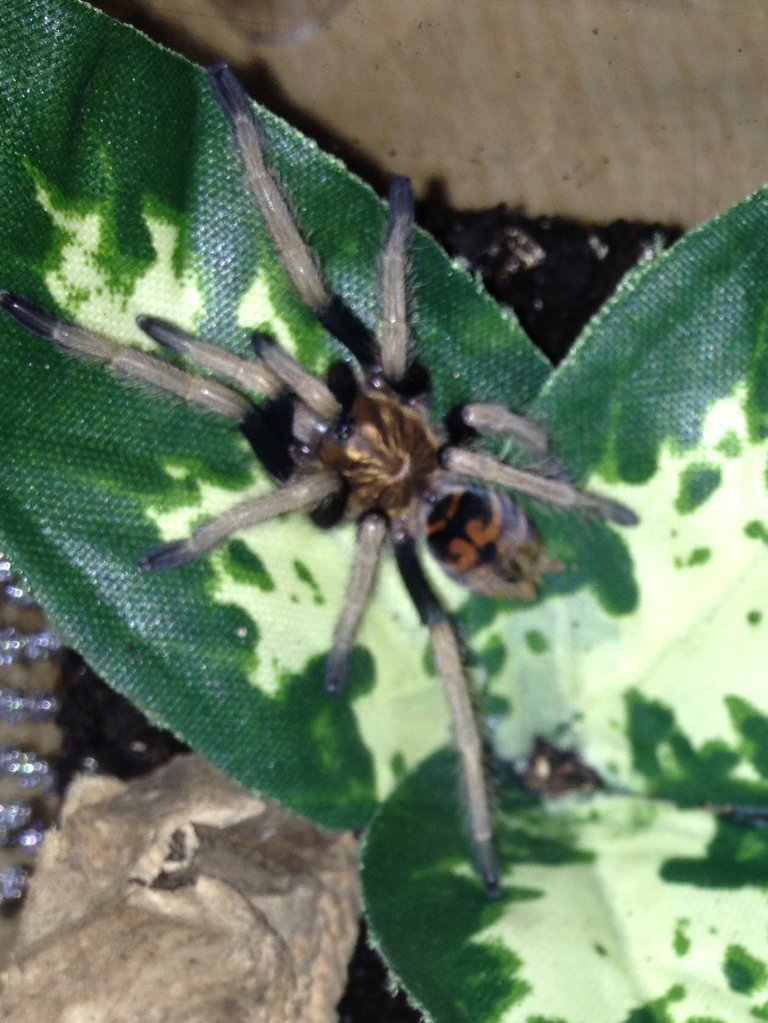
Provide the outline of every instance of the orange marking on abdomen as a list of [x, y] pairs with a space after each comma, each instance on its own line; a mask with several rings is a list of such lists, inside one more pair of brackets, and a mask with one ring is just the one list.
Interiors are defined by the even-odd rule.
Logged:
[[465, 529], [466, 534], [478, 550], [497, 541], [502, 531], [503, 519], [501, 503], [495, 495], [489, 495], [489, 502], [492, 507], [492, 517], [486, 525], [478, 518], [470, 519], [467, 523]]
[[452, 570], [459, 572], [466, 572], [475, 568], [478, 562], [478, 549], [469, 541], [460, 538], [456, 538], [450, 541], [449, 546], [450, 562]]
[[454, 492], [451, 497], [449, 506], [442, 518], [435, 520], [430, 519], [427, 524], [427, 535], [442, 531], [447, 527], [449, 522], [455, 517], [462, 496], [461, 492]]

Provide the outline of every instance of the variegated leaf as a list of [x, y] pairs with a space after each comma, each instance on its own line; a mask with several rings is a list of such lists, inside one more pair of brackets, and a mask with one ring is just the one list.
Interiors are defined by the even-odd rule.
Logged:
[[[352, 528], [321, 532], [299, 516], [247, 532], [210, 558], [164, 574], [139, 572], [138, 558], [160, 540], [184, 535], [192, 524], [270, 484], [235, 427], [114, 378], [101, 366], [76, 362], [1, 316], [3, 397], [0, 413], [5, 468], [0, 506], [0, 547], [9, 554], [63, 634], [107, 680], [245, 784], [277, 797], [328, 824], [361, 825], [403, 770], [445, 742], [449, 731], [442, 696], [426, 659], [426, 637], [392, 567], [386, 568], [361, 633], [348, 693], [332, 698], [322, 690], [322, 668], [349, 571]], [[316, 372], [344, 353], [305, 310], [287, 280], [247, 195], [226, 124], [201, 72], [74, 0], [22, 0], [0, 26], [0, 111], [3, 136], [0, 286], [27, 294], [45, 306], [127, 344], [149, 347], [134, 321], [139, 313], [161, 316], [247, 355], [251, 330], [265, 328]], [[526, 404], [549, 372], [512, 317], [500, 311], [465, 273], [453, 266], [427, 236], [419, 236], [414, 255], [414, 329], [421, 356], [431, 369], [436, 416], [473, 394]], [[265, 111], [259, 112], [273, 160], [331, 284], [373, 329], [378, 317], [378, 254], [384, 232], [384, 205], [336, 161]]]
[[476, 647], [495, 643], [503, 659], [491, 688], [506, 713], [495, 720], [495, 748], [513, 757], [528, 751], [535, 735], [571, 747], [607, 782], [613, 794], [539, 802], [500, 784], [499, 846], [507, 869], [500, 906], [483, 903], [466, 853], [441, 815], [456, 783], [450, 759], [435, 758], [404, 781], [372, 826], [364, 857], [366, 899], [374, 935], [400, 979], [432, 1019], [456, 1021], [486, 1019], [525, 1023], [714, 1023], [768, 1018], [768, 830], [768, 702], [765, 622], [768, 581], [766, 322], [768, 303], [768, 188], [686, 237], [667, 254], [630, 276], [541, 391], [534, 407], [551, 425], [560, 453], [597, 488], [612, 480], [612, 492], [636, 510], [641, 524], [618, 539], [555, 519], [549, 546], [569, 567], [549, 582], [541, 605], [485, 620], [472, 638]]
[[489, 903], [474, 878], [460, 834], [461, 821], [452, 794], [456, 781], [455, 759], [444, 752], [434, 756], [405, 779], [371, 825], [365, 845], [363, 876], [372, 938], [427, 1019], [455, 1023], [717, 1023], [765, 1019], [768, 1012], [768, 906], [764, 895], [768, 877], [768, 833], [714, 817], [710, 812], [626, 795], [570, 796], [542, 805], [534, 797], [504, 788], [500, 793], [498, 843], [508, 870], [501, 899]]

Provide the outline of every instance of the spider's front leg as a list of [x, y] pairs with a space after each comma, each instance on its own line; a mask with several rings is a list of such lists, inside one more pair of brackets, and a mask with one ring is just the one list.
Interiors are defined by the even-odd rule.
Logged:
[[219, 63], [208, 68], [210, 87], [230, 125], [234, 143], [242, 164], [249, 191], [273, 241], [279, 258], [291, 282], [304, 303], [328, 332], [344, 344], [364, 368], [377, 367], [378, 353], [370, 332], [349, 308], [328, 287], [312, 250], [303, 238], [281, 185], [266, 159], [261, 129], [255, 120], [250, 101], [236, 77], [225, 63]]
[[409, 300], [408, 277], [410, 254], [414, 225], [414, 203], [412, 190], [408, 178], [395, 177], [391, 183], [389, 195], [389, 222], [387, 235], [380, 258], [381, 286], [381, 318], [380, 341], [382, 367], [385, 378], [390, 385], [396, 387], [405, 379], [412, 362], [412, 347], [409, 325]]
[[[247, 417], [252, 407], [247, 398], [218, 381], [208, 378], [196, 376], [138, 349], [119, 343], [99, 333], [52, 314], [25, 296], [9, 291], [0, 291], [0, 307], [30, 331], [49, 341], [68, 354], [105, 364], [109, 370], [136, 383], [164, 392], [207, 411], [242, 423]], [[268, 395], [274, 391], [274, 380], [261, 375], [254, 379], [254, 389], [262, 388], [261, 392]], [[253, 371], [255, 366], [227, 353], [224, 357], [231, 364], [241, 364]], [[187, 337], [183, 332], [177, 330], [177, 334]]]
[[237, 357], [221, 346], [189, 334], [174, 324], [158, 317], [141, 315], [136, 318], [137, 326], [163, 348], [184, 358], [206, 372], [221, 378], [240, 388], [268, 397], [276, 397], [282, 388], [280, 382], [262, 363]]
[[[279, 459], [268, 454], [275, 440], [259, 428], [264, 412], [236, 390], [212, 378], [195, 375], [140, 350], [122, 344], [80, 325], [55, 316], [25, 297], [9, 291], [0, 291], [0, 306], [29, 330], [50, 341], [69, 354], [103, 363], [109, 370], [138, 384], [145, 385], [197, 406], [205, 411], [235, 420], [247, 437], [254, 439], [266, 466], [275, 468]], [[174, 567], [212, 551], [237, 531], [293, 511], [307, 511], [320, 505], [339, 490], [340, 482], [335, 473], [319, 471], [293, 480], [280, 489], [247, 499], [199, 527], [190, 537], [161, 545], [145, 554], [140, 562], [141, 568], [154, 570]], [[189, 359], [201, 368], [270, 398], [278, 396], [284, 388], [284, 381], [263, 363], [241, 359], [208, 342], [194, 337], [164, 320], [141, 316], [137, 323], [147, 334], [164, 347]], [[317, 428], [317, 410], [300, 405], [291, 412], [300, 440], [311, 436]], [[336, 403], [329, 391], [323, 395], [326, 402]]]
[[413, 539], [406, 535], [395, 540], [394, 551], [399, 571], [422, 622], [428, 628], [438, 671], [442, 678], [451, 716], [455, 743], [459, 756], [469, 826], [479, 872], [488, 894], [495, 897], [499, 893], [500, 871], [497, 855], [493, 843], [493, 826], [490, 793], [485, 769], [483, 744], [469, 682], [464, 670], [458, 638], [452, 625], [428, 581], [420, 564]]

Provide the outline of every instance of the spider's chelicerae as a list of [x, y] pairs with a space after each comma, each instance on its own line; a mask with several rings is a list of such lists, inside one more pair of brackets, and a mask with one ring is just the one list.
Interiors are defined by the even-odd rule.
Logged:
[[[357, 543], [346, 593], [327, 660], [326, 685], [332, 692], [343, 688], [358, 627], [374, 587], [378, 563], [385, 550], [392, 552], [405, 586], [430, 637], [436, 664], [444, 683], [459, 754], [470, 829], [479, 870], [489, 893], [498, 888], [499, 870], [493, 846], [492, 817], [483, 763], [483, 748], [457, 635], [420, 566], [418, 547], [422, 540], [448, 575], [472, 591], [490, 596], [534, 597], [543, 573], [560, 567], [549, 559], [522, 509], [503, 492], [509, 489], [551, 504], [574, 508], [627, 526], [636, 520], [632, 512], [615, 502], [575, 487], [561, 472], [548, 475], [514, 467], [464, 444], [479, 434], [509, 437], [541, 461], [548, 453], [547, 435], [534, 423], [499, 404], [472, 403], [455, 410], [443, 424], [429, 421], [426, 372], [416, 363], [409, 327], [409, 253], [413, 224], [413, 202], [409, 181], [399, 178], [390, 186], [388, 227], [381, 255], [381, 325], [378, 342], [339, 299], [331, 294], [265, 156], [262, 137], [245, 94], [225, 64], [210, 69], [210, 85], [229, 122], [251, 196], [268, 229], [289, 280], [319, 321], [358, 360], [359, 373], [340, 363], [321, 381], [264, 335], [253, 338], [257, 357], [247, 361], [159, 319], [141, 315], [137, 323], [150, 337], [210, 375], [199, 376], [53, 316], [18, 294], [0, 291], [0, 305], [24, 325], [70, 353], [103, 361], [114, 370], [238, 423], [277, 486], [272, 492], [244, 500], [183, 539], [157, 547], [141, 558], [142, 569], [168, 569], [213, 551], [237, 531], [289, 512], [306, 511], [323, 524], [341, 520], [357, 522]], [[257, 407], [242, 393], [217, 378], [265, 398]]]

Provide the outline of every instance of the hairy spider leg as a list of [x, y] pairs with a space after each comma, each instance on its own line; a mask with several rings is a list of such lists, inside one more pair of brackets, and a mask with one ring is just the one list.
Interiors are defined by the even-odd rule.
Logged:
[[277, 397], [282, 391], [281, 381], [261, 363], [252, 359], [241, 358], [216, 344], [188, 333], [169, 321], [148, 315], [141, 315], [136, 318], [138, 327], [160, 346], [187, 359], [195, 365], [205, 371], [220, 377], [241, 388], [271, 398]]
[[430, 637], [439, 674], [442, 679], [452, 721], [456, 748], [459, 753], [469, 826], [477, 867], [488, 895], [496, 898], [500, 889], [500, 867], [493, 841], [494, 825], [488, 778], [485, 766], [484, 750], [477, 719], [477, 713], [467, 681], [458, 640], [453, 625], [446, 617], [429, 625]]
[[27, 298], [9, 291], [0, 291], [0, 306], [27, 328], [71, 355], [102, 362], [115, 373], [169, 394], [209, 412], [229, 418], [239, 423], [246, 419], [252, 406], [244, 396], [217, 381], [193, 375], [147, 353], [117, 342], [91, 330], [52, 315]]
[[371, 596], [381, 556], [383, 544], [388, 532], [386, 520], [379, 513], [372, 513], [363, 517], [359, 524], [353, 564], [346, 591], [343, 607], [335, 628], [331, 649], [326, 661], [325, 674], [325, 687], [330, 692], [341, 692], [347, 679], [350, 654], [363, 616]]
[[414, 222], [414, 206], [410, 180], [397, 176], [391, 182], [389, 194], [389, 218], [387, 234], [380, 259], [381, 295], [381, 316], [380, 339], [382, 368], [387, 381], [395, 386], [404, 380], [412, 362], [409, 311], [408, 279]]
[[341, 406], [327, 385], [277, 344], [273, 339], [260, 332], [252, 337], [252, 346], [270, 372], [289, 390], [296, 394], [303, 403], [324, 422], [331, 423], [335, 421], [342, 411]]
[[406, 536], [395, 541], [394, 550], [397, 565], [404, 583], [422, 622], [428, 629], [438, 671], [442, 679], [452, 721], [455, 746], [458, 751], [469, 826], [478, 870], [488, 894], [494, 896], [499, 893], [500, 869], [493, 841], [493, 818], [484, 761], [483, 743], [456, 632], [427, 579], [420, 564], [413, 539]]
[[547, 478], [503, 463], [487, 453], [448, 446], [441, 452], [441, 462], [445, 470], [475, 481], [516, 491], [553, 505], [577, 509], [596, 515], [621, 525], [635, 525], [639, 521], [634, 511], [619, 503], [590, 492], [581, 490], [565, 480]]
[[203, 523], [189, 537], [160, 545], [143, 556], [139, 564], [142, 569], [161, 570], [172, 568], [207, 554], [216, 549], [232, 535], [241, 530], [270, 520], [290, 512], [306, 511], [321, 503], [339, 488], [339, 479], [335, 474], [322, 471], [287, 483], [278, 489], [252, 497], [236, 504], [218, 516]]
[[269, 167], [265, 155], [261, 130], [255, 119], [249, 99], [229, 67], [223, 61], [208, 68], [210, 86], [230, 125], [250, 193], [274, 242], [276, 250], [290, 280], [304, 303], [328, 332], [346, 347], [365, 369], [378, 366], [378, 350], [369, 330], [327, 286], [314, 254], [300, 233], [281, 185]]
[[460, 412], [461, 419], [464, 425], [480, 434], [511, 438], [520, 444], [532, 455], [539, 457], [550, 457], [550, 443], [547, 431], [529, 418], [514, 412], [501, 403], [492, 403], [470, 402], [461, 407]]

